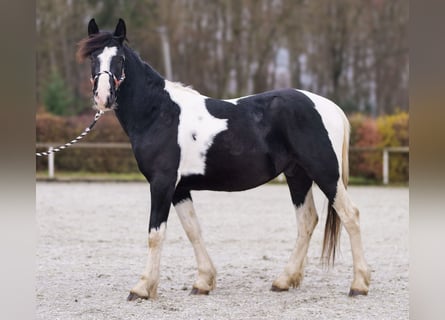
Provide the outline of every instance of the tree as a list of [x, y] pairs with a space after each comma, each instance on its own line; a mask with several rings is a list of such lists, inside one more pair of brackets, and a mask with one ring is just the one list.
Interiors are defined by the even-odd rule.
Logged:
[[[408, 1], [399, 0], [369, 0], [365, 1], [345, 0], [332, 1], [312, 0], [166, 0], [110, 1], [98, 0], [38, 0], [37, 5], [37, 77], [38, 101], [43, 103], [43, 94], [51, 74], [57, 72], [74, 98], [73, 103], [69, 108], [71, 113], [89, 109], [91, 96], [88, 65], [78, 65], [75, 60], [76, 43], [86, 35], [86, 24], [93, 15], [101, 28], [112, 29], [119, 17], [125, 18], [128, 29], [129, 45], [162, 74], [165, 74], [159, 27], [166, 27], [169, 39], [174, 81], [178, 80], [209, 96], [228, 98], [245, 95], [276, 88], [283, 85], [306, 89], [331, 98], [346, 109], [352, 111], [370, 112], [374, 116], [391, 113], [397, 109], [408, 110], [408, 64], [407, 27], [409, 11]], [[276, 77], [277, 56], [286, 52], [288, 80], [284, 81]]]
[[44, 102], [47, 111], [57, 115], [65, 115], [70, 114], [70, 108], [73, 102], [73, 98], [71, 93], [58, 73], [54, 72], [51, 76], [49, 81], [45, 87], [44, 94]]

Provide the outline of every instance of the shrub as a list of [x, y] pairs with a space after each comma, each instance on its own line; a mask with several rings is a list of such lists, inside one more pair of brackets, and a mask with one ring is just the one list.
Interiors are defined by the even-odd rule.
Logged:
[[[133, 155], [131, 149], [103, 149], [69, 148], [60, 152], [55, 155], [55, 166], [57, 170], [66, 171], [109, 172], [116, 172], [123, 173], [138, 172], [137, 165]], [[38, 142], [49, 142], [64, 143], [70, 141], [81, 133], [91, 122], [93, 118], [92, 114], [86, 115], [67, 117], [61, 117], [46, 113], [37, 114], [36, 121], [36, 138]], [[129, 142], [128, 138], [122, 129], [116, 118], [111, 114], [105, 114], [98, 122], [92, 131], [81, 141], [88, 142]], [[47, 166], [47, 159], [44, 157], [38, 157], [36, 165], [37, 170], [46, 170]]]
[[[384, 116], [377, 119], [377, 126], [382, 138], [382, 140], [379, 145], [381, 147], [386, 147], [409, 146], [409, 115], [405, 112], [399, 112], [393, 115]], [[389, 175], [390, 181], [396, 182], [409, 181], [409, 154], [403, 153], [391, 153], [389, 160]]]
[[[380, 117], [376, 120], [358, 113], [349, 117], [351, 128], [351, 136], [350, 143], [351, 147], [375, 147], [380, 148], [394, 146], [407, 146], [409, 142], [408, 130], [409, 126], [409, 115], [403, 111], [394, 115]], [[69, 148], [55, 155], [56, 170], [66, 171], [111, 172], [127, 173], [138, 172], [137, 165], [130, 149], [91, 149]], [[90, 124], [93, 118], [93, 112], [79, 116], [63, 117], [43, 112], [36, 115], [36, 137], [38, 142], [51, 142], [64, 143], [76, 137]], [[355, 151], [351, 148], [350, 155], [350, 176], [381, 181], [382, 177], [382, 150], [372, 151]], [[129, 142], [128, 138], [114, 115], [110, 113], [101, 117], [96, 126], [83, 141], [88, 142]], [[408, 154], [398, 154], [392, 153], [390, 157], [390, 182], [408, 182], [409, 160]], [[46, 170], [47, 160], [39, 157], [37, 161], [37, 170]]]
[[[382, 175], [381, 151], [363, 150], [358, 150], [351, 150], [350, 155], [350, 175], [375, 180], [380, 180]], [[369, 117], [360, 114], [356, 114], [350, 117], [351, 129], [351, 135], [350, 144], [351, 146], [360, 148], [375, 147], [379, 145], [382, 139], [377, 126], [375, 120]]]
[[[409, 136], [408, 132], [409, 126], [409, 115], [405, 112], [400, 112], [393, 115], [382, 116], [376, 119], [371, 118], [360, 114], [354, 114], [349, 118], [351, 126], [351, 136], [350, 143], [351, 147], [355, 147], [364, 148], [369, 147], [382, 148], [386, 147], [409, 146]], [[381, 181], [382, 177], [382, 151], [378, 150], [376, 151], [352, 150], [350, 153], [350, 172], [351, 176], [359, 177]], [[391, 182], [405, 182], [409, 181], [409, 155], [404, 153], [390, 153], [389, 178]]]

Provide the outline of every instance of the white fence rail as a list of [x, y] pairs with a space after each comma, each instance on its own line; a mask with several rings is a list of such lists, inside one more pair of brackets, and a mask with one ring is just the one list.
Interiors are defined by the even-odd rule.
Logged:
[[[131, 143], [103, 142], [84, 142], [82, 143], [78, 143], [69, 147], [72, 148], [93, 148], [97, 149], [101, 148], [122, 149], [131, 149]], [[51, 153], [48, 157], [48, 177], [51, 179], [55, 178], [54, 169], [55, 153]], [[36, 143], [36, 148], [47, 148], [48, 151], [52, 150], [56, 146], [63, 145], [63, 143], [54, 143]]]
[[[383, 173], [382, 171], [383, 180], [383, 184], [389, 184], [389, 159], [391, 153], [409, 153], [409, 147], [388, 147], [384, 148], [370, 147], [350, 147], [350, 151], [356, 152], [365, 151], [381, 151], [382, 153]], [[88, 142], [90, 143], [83, 142], [85, 143], [80, 143], [70, 146], [70, 148], [116, 148], [131, 149], [130, 143], [120, 143], [108, 142], [102, 143]], [[52, 179], [55, 175], [54, 170], [55, 153], [51, 153], [48, 157], [48, 177]], [[56, 146], [64, 144], [62, 143], [36, 143], [36, 148], [47, 148], [48, 151], [52, 150]], [[277, 179], [284, 180], [284, 176], [281, 176]]]

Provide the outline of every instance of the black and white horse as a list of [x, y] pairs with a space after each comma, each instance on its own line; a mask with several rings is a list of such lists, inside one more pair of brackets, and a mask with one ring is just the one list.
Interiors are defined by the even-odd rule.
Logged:
[[161, 249], [165, 235], [170, 205], [173, 204], [194, 250], [198, 267], [198, 273], [191, 294], [208, 294], [215, 286], [216, 270], [206, 250], [192, 203], [190, 190], [240, 191], [260, 186], [284, 172], [296, 212], [298, 227], [297, 241], [288, 263], [272, 285], [272, 291], [283, 291], [300, 284], [310, 239], [318, 220], [312, 193], [313, 182], [317, 184], [329, 201], [322, 255], [328, 262], [334, 260], [341, 224], [345, 226], [350, 238], [353, 260], [353, 279], [349, 295], [367, 295], [370, 277], [363, 251], [359, 225], [359, 213], [347, 194], [349, 123], [339, 107], [327, 99], [309, 92], [293, 89], [275, 90], [236, 99], [219, 100], [204, 96], [192, 89], [164, 79], [125, 44], [126, 30], [124, 21], [120, 19], [114, 33], [100, 31], [93, 18], [88, 25], [88, 37], [79, 43], [78, 57], [82, 60], [90, 56], [95, 107], [102, 111], [113, 110], [130, 140], [139, 169], [150, 184], [151, 200], [150, 220], [148, 230], [148, 257], [146, 266], [139, 281], [130, 291], [128, 301], [140, 298], [156, 298], [159, 279]]

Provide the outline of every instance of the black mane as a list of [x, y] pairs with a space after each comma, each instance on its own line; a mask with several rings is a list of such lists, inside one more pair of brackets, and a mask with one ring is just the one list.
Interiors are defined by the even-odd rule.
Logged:
[[91, 35], [81, 40], [78, 44], [78, 49], [76, 55], [77, 59], [81, 62], [89, 56], [95, 51], [110, 45], [111, 43], [117, 44], [120, 39], [116, 37], [110, 32], [103, 31], [98, 33]]

